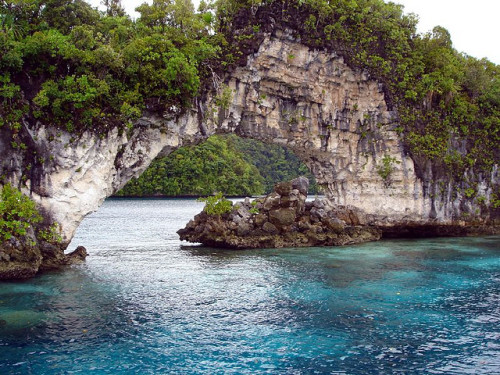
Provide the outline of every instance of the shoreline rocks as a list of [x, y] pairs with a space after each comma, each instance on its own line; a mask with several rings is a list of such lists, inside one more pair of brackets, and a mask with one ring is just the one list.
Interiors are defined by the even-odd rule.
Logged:
[[83, 262], [87, 255], [86, 249], [81, 245], [74, 251], [68, 254], [64, 254], [64, 251], [61, 246], [46, 242], [36, 243], [23, 243], [14, 237], [0, 244], [0, 281], [5, 280], [19, 280], [31, 278], [40, 272], [59, 269], [67, 265]]
[[335, 206], [325, 199], [317, 199], [313, 201], [306, 201], [309, 182], [305, 177], [300, 177], [291, 181], [276, 184], [273, 192], [265, 197], [256, 199], [252, 202], [248, 197], [244, 201], [233, 206], [230, 212], [220, 215], [209, 215], [204, 211], [197, 215], [189, 222], [185, 228], [178, 231], [180, 239], [195, 243], [201, 243], [207, 246], [236, 249], [330, 246], [338, 246], [379, 240], [383, 234], [380, 229], [364, 224], [364, 215], [361, 211], [351, 207]]

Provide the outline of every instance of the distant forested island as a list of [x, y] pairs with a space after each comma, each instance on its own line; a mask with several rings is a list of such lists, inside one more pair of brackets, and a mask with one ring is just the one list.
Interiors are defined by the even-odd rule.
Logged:
[[200, 145], [183, 147], [166, 156], [155, 159], [150, 166], [139, 178], [132, 180], [115, 195], [132, 197], [151, 196], [207, 196], [219, 191], [227, 196], [246, 196], [257, 195], [271, 192], [275, 183], [290, 180], [301, 175], [305, 176], [311, 181], [309, 193], [317, 194], [319, 190], [314, 177], [304, 164], [290, 150], [277, 145], [267, 144], [251, 139], [244, 139], [231, 134], [224, 136], [213, 136]]

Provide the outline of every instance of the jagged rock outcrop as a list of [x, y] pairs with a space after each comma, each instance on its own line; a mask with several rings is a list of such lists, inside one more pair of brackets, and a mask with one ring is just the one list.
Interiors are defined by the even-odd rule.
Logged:
[[28, 238], [19, 239], [14, 236], [0, 245], [0, 280], [15, 280], [31, 278], [41, 271], [54, 270], [67, 265], [79, 263], [84, 261], [87, 255], [86, 249], [82, 246], [77, 247], [74, 251], [68, 254], [64, 254], [59, 245], [46, 242], [37, 242], [33, 236], [28, 236]]
[[178, 231], [181, 240], [217, 247], [238, 249], [324, 246], [335, 246], [360, 243], [379, 240], [383, 231], [371, 226], [363, 225], [364, 215], [358, 209], [332, 205], [330, 201], [323, 199], [317, 199], [311, 202], [306, 201], [309, 183], [306, 178], [301, 177], [294, 180], [277, 184], [273, 192], [265, 197], [252, 201], [248, 198], [243, 202], [235, 204], [231, 212], [220, 215], [209, 215], [204, 211], [191, 220], [184, 229]]
[[433, 181], [433, 165], [420, 166], [418, 176], [415, 162], [407, 153], [397, 133], [397, 113], [389, 110], [381, 85], [363, 72], [351, 68], [335, 53], [309, 48], [293, 37], [290, 31], [277, 29], [265, 35], [257, 52], [249, 56], [247, 65], [237, 68], [220, 81], [233, 91], [228, 105], [218, 106], [217, 93], [198, 98], [190, 109], [182, 113], [146, 114], [128, 131], [114, 129], [101, 134], [87, 132], [77, 136], [41, 123], [34, 125], [24, 122], [17, 136], [22, 136], [30, 151], [12, 147], [12, 133], [5, 126], [0, 128], [0, 176], [32, 197], [42, 209], [46, 217], [60, 225], [63, 240], [57, 257], [63, 254], [81, 220], [132, 178], [141, 174], [155, 157], [168, 154], [180, 146], [201, 142], [212, 134], [229, 133], [286, 146], [293, 150], [311, 170], [319, 183], [325, 187], [328, 200], [334, 204], [355, 207], [366, 213], [366, 223], [383, 226], [398, 226], [490, 224], [498, 220], [500, 212], [487, 209], [500, 182], [500, 174], [496, 166], [489, 175], [477, 176], [477, 195], [472, 199], [450, 182]]

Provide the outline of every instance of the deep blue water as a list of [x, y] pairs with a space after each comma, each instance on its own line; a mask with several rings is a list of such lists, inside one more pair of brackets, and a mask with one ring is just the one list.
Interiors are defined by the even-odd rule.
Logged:
[[0, 374], [389, 374], [500, 374], [500, 237], [384, 241], [349, 247], [244, 251], [226, 251], [197, 247], [183, 247], [175, 234], [203, 205], [192, 200], [108, 200], [98, 212], [85, 219], [72, 245], [85, 245], [90, 253], [86, 264], [19, 283], [0, 283]]

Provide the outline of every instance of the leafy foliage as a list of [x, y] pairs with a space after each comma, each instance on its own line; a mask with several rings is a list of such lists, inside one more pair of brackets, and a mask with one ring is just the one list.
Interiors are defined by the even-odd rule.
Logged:
[[242, 157], [249, 163], [254, 164], [263, 178], [264, 192], [268, 193], [272, 192], [274, 185], [279, 182], [288, 181], [300, 176], [304, 176], [308, 178], [310, 182], [309, 191], [310, 194], [319, 194], [319, 188], [314, 177], [307, 167], [293, 152], [286, 148], [275, 144], [268, 144], [252, 139], [241, 138], [234, 135], [225, 136], [229, 143], [234, 145], [235, 149], [242, 153]]
[[388, 186], [391, 184], [391, 177], [393, 170], [394, 172], [394, 168], [393, 164], [396, 163], [400, 163], [397, 159], [387, 154], [385, 154], [381, 161], [381, 162], [377, 167], [377, 173], [381, 176], [384, 181], [385, 185]]
[[159, 158], [153, 161], [149, 168], [138, 178], [131, 181], [121, 190], [116, 195], [121, 196], [152, 196], [156, 195], [177, 196], [193, 196], [208, 195], [220, 190], [224, 195], [235, 196], [255, 195], [271, 192], [276, 182], [287, 181], [302, 175], [307, 176], [311, 182], [310, 193], [317, 193], [317, 186], [312, 175], [305, 165], [289, 150], [280, 146], [267, 144], [255, 140], [239, 138], [235, 134], [225, 136], [213, 136], [201, 145], [181, 148], [166, 157]]
[[13, 236], [25, 236], [29, 227], [37, 223], [41, 222], [42, 218], [37, 210], [34, 202], [9, 184], [5, 184], [1, 189], [0, 194], [0, 242], [10, 239]]
[[13, 128], [17, 128], [21, 118], [33, 122], [40, 119], [72, 132], [81, 132], [85, 130], [102, 131], [132, 122], [145, 110], [176, 114], [191, 103], [192, 98], [199, 93], [202, 62], [216, 56], [219, 48], [202, 13], [196, 14], [190, 0], [156, 0], [150, 5], [145, 3], [137, 8], [141, 16], [136, 22], [126, 16], [118, 1], [110, 0], [105, 2], [108, 8], [106, 12], [100, 13], [82, 0], [7, 0], [0, 3], [0, 119], [0, 126], [6, 124]]
[[204, 210], [208, 215], [212, 215], [219, 216], [232, 210], [232, 201], [227, 200], [220, 192], [212, 196], [209, 196], [205, 198], [199, 198], [198, 201], [205, 202]]
[[38, 231], [37, 236], [40, 239], [52, 244], [60, 244], [62, 241], [62, 237], [60, 233], [60, 228], [59, 224], [55, 223], [54, 223], [46, 229], [42, 229]]
[[194, 196], [209, 195], [219, 191], [225, 195], [251, 195], [263, 193], [263, 180], [257, 168], [243, 159], [243, 155], [231, 144], [226, 141], [224, 137], [213, 136], [201, 145], [180, 148], [167, 157], [156, 159], [151, 165], [140, 177], [129, 182], [117, 195], [126, 196], [151, 196], [155, 195], [178, 196]]

